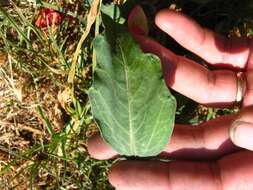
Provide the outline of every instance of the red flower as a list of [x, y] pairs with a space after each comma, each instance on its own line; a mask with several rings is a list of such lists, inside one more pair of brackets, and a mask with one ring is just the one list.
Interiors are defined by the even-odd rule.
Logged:
[[64, 14], [58, 12], [52, 9], [46, 8], [45, 8], [41, 10], [37, 19], [35, 22], [35, 25], [38, 27], [43, 28], [49, 26], [55, 25], [59, 25], [62, 21], [64, 18]]

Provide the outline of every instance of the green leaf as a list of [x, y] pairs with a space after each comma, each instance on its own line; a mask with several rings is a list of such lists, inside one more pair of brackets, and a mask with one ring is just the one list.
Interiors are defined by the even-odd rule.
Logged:
[[173, 130], [176, 107], [176, 101], [167, 88], [162, 77], [160, 62], [159, 58], [150, 54], [144, 54], [128, 32], [124, 31], [112, 33], [110, 29], [105, 35], [99, 35], [93, 43], [97, 57], [97, 66], [94, 73], [94, 79], [93, 84], [89, 91], [89, 95], [93, 116], [98, 125], [105, 140], [108, 143], [121, 155], [145, 157], [154, 156], [161, 152], [168, 142]]
[[107, 15], [114, 20], [116, 20], [120, 18], [121, 16], [119, 7], [116, 4], [112, 3], [108, 5], [101, 4], [101, 8], [102, 14], [103, 12], [106, 16]]

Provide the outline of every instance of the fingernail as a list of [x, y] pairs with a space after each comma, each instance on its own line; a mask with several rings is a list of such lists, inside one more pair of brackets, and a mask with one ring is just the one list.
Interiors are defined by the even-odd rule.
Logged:
[[246, 122], [242, 121], [234, 121], [230, 129], [230, 137], [233, 143], [238, 146], [249, 150], [253, 150], [253, 124], [251, 123]]
[[143, 10], [140, 6], [135, 6], [130, 13], [128, 19], [128, 27], [130, 32], [134, 34], [144, 35], [148, 35], [148, 25], [147, 18]]

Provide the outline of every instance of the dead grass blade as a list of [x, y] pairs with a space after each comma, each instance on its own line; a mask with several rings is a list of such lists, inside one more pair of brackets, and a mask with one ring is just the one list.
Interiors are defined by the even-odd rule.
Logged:
[[83, 43], [87, 37], [90, 32], [90, 30], [92, 26], [95, 21], [99, 11], [99, 8], [100, 0], [94, 0], [91, 6], [91, 8], [87, 17], [87, 23], [86, 28], [83, 34], [82, 35], [80, 40], [77, 46], [72, 63], [68, 78], [68, 82], [72, 87], [73, 88], [74, 79], [75, 75], [76, 65], [78, 57], [79, 54]]

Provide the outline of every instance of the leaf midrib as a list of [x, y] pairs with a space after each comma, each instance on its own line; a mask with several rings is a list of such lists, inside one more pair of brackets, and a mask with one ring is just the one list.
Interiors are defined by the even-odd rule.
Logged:
[[133, 151], [134, 155], [138, 155], [137, 154], [135, 146], [135, 139], [133, 135], [134, 135], [133, 130], [132, 116], [131, 97], [129, 93], [130, 93], [129, 86], [129, 80], [128, 73], [127, 62], [125, 56], [123, 52], [123, 50], [120, 44], [122, 43], [118, 43], [119, 48], [121, 55], [123, 63], [125, 76], [126, 84], [127, 96], [128, 112], [128, 116], [129, 130], [129, 134], [130, 148], [132, 153]]

